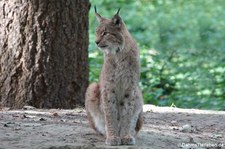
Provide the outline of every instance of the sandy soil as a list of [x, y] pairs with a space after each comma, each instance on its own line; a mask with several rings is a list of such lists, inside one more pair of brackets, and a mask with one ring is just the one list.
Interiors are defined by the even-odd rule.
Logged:
[[143, 128], [136, 139], [136, 145], [132, 146], [118, 146], [114, 147], [106, 146], [104, 142], [104, 137], [97, 134], [91, 129], [89, 127], [84, 109], [65, 110], [53, 109], [48, 110], [44, 109], [35, 109], [31, 107], [27, 107], [23, 110], [10, 110], [6, 108], [0, 109], [0, 149], [69, 149], [100, 149], [107, 148], [130, 149], [174, 149], [179, 148], [184, 149], [193, 148], [210, 149], [214, 148], [216, 149], [225, 148], [225, 112], [196, 110], [192, 109], [183, 109], [168, 107], [157, 107], [150, 105], [144, 105], [145, 117], [145, 123]]

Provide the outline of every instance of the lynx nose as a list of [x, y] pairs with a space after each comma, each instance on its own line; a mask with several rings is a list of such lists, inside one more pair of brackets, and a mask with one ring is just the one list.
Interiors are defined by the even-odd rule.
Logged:
[[100, 42], [101, 41], [97, 40], [94, 42], [98, 45]]

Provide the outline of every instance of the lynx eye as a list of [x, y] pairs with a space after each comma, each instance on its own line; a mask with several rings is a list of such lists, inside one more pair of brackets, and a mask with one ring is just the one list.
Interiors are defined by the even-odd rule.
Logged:
[[104, 33], [103, 31], [101, 35], [104, 36], [108, 34], [108, 32], [104, 31]]

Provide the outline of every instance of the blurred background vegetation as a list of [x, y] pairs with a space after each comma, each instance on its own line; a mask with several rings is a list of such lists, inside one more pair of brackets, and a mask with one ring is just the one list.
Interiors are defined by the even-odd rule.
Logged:
[[142, 89], [145, 103], [148, 103], [160, 106], [174, 106], [184, 108], [197, 108], [202, 109], [225, 110], [225, 4], [224, 0], [113, 0], [91, 0], [92, 5], [89, 16], [90, 26], [89, 32], [90, 38], [89, 53], [90, 75], [90, 82], [97, 82], [103, 61], [103, 53], [95, 46], [95, 29], [98, 24], [95, 18], [93, 6], [96, 5], [99, 13], [106, 17], [110, 18], [114, 15], [118, 8], [122, 8], [120, 14], [126, 24], [128, 29], [136, 40], [140, 48], [141, 66], [141, 78], [140, 85]]

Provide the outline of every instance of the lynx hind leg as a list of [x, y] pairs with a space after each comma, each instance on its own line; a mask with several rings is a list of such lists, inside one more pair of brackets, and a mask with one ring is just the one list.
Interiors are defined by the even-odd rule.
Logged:
[[96, 83], [91, 83], [87, 89], [85, 97], [85, 106], [87, 114], [88, 122], [89, 120], [90, 127], [99, 133], [104, 135], [105, 133], [105, 125], [103, 113], [100, 108], [100, 94], [99, 85]]

